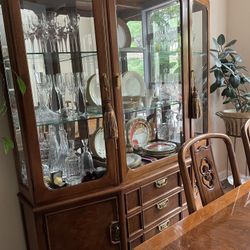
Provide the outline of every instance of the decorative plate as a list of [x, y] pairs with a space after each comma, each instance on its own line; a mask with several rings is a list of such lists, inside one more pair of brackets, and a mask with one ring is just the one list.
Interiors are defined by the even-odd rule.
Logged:
[[90, 140], [90, 144], [91, 150], [94, 156], [96, 156], [103, 159], [106, 159], [106, 149], [104, 137], [104, 129], [102, 128], [98, 128], [93, 135], [92, 139]]
[[138, 96], [145, 96], [145, 86], [144, 81], [142, 77], [139, 73], [133, 71], [129, 71], [125, 73], [124, 73], [122, 77], [122, 95], [123, 97], [130, 96], [128, 97]]
[[150, 155], [155, 156], [163, 156], [172, 153], [174, 153], [176, 149], [176, 144], [169, 142], [164, 142], [158, 141], [160, 142], [154, 142], [147, 145], [143, 148], [144, 151]]
[[117, 21], [117, 27], [118, 43], [119, 48], [129, 48], [131, 44], [131, 36], [130, 31], [126, 23], [122, 19], [118, 18]]
[[153, 132], [152, 128], [149, 123], [142, 118], [134, 118], [130, 120], [129, 120], [126, 126], [127, 138], [128, 142], [132, 147], [136, 149], [138, 148], [145, 147], [152, 138], [153, 136]]
[[96, 74], [93, 74], [87, 81], [87, 90], [86, 95], [87, 93], [87, 99], [90, 105], [95, 106], [100, 106], [102, 105], [101, 96], [100, 86], [99, 79], [97, 80]]
[[142, 157], [137, 154], [131, 153], [127, 153], [126, 157], [127, 165], [130, 168], [135, 168], [141, 165]]

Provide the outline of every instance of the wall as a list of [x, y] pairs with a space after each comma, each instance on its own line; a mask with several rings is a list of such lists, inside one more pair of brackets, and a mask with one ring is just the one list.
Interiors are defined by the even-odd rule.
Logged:
[[[250, 31], [248, 26], [249, 24], [249, 19], [250, 1], [246, 0], [228, 0], [228, 16], [230, 16], [227, 23], [227, 35], [229, 40], [237, 39], [237, 43], [235, 45], [236, 50], [241, 56], [243, 61], [242, 64], [247, 67], [249, 72], [244, 73], [250, 77], [250, 51], [249, 47], [250, 43]], [[246, 164], [242, 142], [240, 139], [237, 139], [236, 144], [236, 149], [237, 159], [239, 163], [240, 173], [244, 175], [247, 169]], [[250, 83], [248, 89], [250, 92]]]
[[[0, 250], [26, 250], [25, 244], [22, 224], [21, 220], [21, 216], [17, 196], [18, 189], [13, 157], [12, 152], [6, 155], [3, 151], [2, 147], [0, 147], [0, 203]], [[8, 126], [6, 117], [0, 117], [0, 139], [4, 136], [8, 136], [9, 134]]]
[[[228, 0], [210, 0], [210, 42], [214, 36], [216, 38], [222, 33], [227, 35], [227, 22], [228, 20], [227, 15], [228, 5]], [[225, 109], [224, 105], [222, 104], [222, 100], [220, 96], [220, 93], [216, 92], [211, 95], [211, 128], [212, 132], [220, 132], [225, 133], [225, 129], [224, 124], [221, 118], [218, 117], [214, 114], [218, 111]], [[217, 164], [219, 173], [221, 179], [225, 179], [227, 175], [227, 157], [224, 145], [224, 143], [216, 142], [214, 146], [216, 150], [214, 152], [216, 160], [220, 163]], [[213, 62], [211, 57], [211, 66], [214, 66]], [[213, 44], [212, 41], [210, 47], [213, 48]], [[213, 78], [211, 76], [211, 83], [213, 82]], [[223, 148], [225, 153], [221, 153]]]

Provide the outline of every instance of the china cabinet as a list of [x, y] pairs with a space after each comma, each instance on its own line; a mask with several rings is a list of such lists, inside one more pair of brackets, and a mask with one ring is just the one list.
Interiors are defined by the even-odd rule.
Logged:
[[[177, 153], [180, 146], [187, 138], [209, 131], [208, 27], [209, 19], [209, 2], [204, 0], [77, 0], [54, 0], [10, 0], [1, 2], [1, 67], [12, 135], [14, 139], [16, 166], [19, 185], [19, 197], [28, 249], [36, 250], [55, 249], [131, 249], [187, 215], [187, 208], [177, 162]], [[194, 94], [200, 115], [193, 120], [190, 115], [193, 108], [192, 101]]]

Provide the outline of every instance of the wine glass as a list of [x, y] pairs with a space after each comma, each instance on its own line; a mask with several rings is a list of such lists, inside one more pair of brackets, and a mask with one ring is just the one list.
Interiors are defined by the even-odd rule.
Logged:
[[79, 51], [79, 27], [80, 15], [74, 12], [72, 12], [68, 14], [67, 18], [68, 28], [69, 38], [70, 38], [73, 50], [74, 51]]
[[78, 108], [82, 115], [86, 115], [87, 114], [86, 105], [86, 87], [87, 85], [85, 81], [84, 80], [84, 76], [83, 72], [76, 72], [75, 75], [77, 83], [78, 89]]
[[51, 110], [49, 109], [48, 104], [49, 99], [48, 97], [52, 90], [51, 81], [47, 75], [42, 72], [36, 72], [35, 75], [37, 89], [38, 93], [39, 103], [38, 109], [36, 111], [36, 118], [37, 122], [42, 122], [54, 120], [58, 120], [59, 119], [59, 115]]

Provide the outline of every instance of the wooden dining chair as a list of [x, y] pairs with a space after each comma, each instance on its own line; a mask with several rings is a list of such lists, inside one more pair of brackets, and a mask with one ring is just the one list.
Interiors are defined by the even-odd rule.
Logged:
[[241, 135], [242, 139], [245, 152], [247, 163], [249, 172], [250, 174], [250, 119], [242, 126], [241, 131]]
[[219, 139], [225, 142], [232, 171], [235, 187], [241, 184], [235, 155], [232, 143], [230, 139], [227, 135], [218, 133], [207, 133], [190, 139], [183, 144], [178, 154], [178, 158], [180, 170], [181, 175], [188, 206], [188, 209], [190, 214], [196, 211], [197, 209], [194, 196], [194, 191], [192, 183], [190, 174], [188, 170], [187, 161], [187, 156], [190, 151], [191, 157], [191, 168], [194, 173], [200, 196], [203, 207], [210, 202], [218, 198], [224, 194], [218, 174], [215, 163], [213, 154], [212, 147], [211, 139]]

